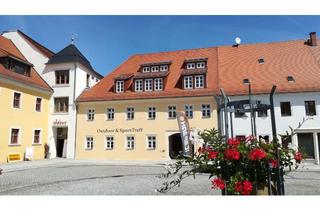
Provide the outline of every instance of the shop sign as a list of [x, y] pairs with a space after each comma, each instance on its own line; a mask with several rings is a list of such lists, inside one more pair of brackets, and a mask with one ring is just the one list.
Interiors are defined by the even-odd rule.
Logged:
[[66, 126], [67, 125], [67, 121], [62, 121], [57, 119], [53, 122], [53, 126]]
[[177, 119], [179, 128], [182, 141], [183, 151], [183, 155], [186, 156], [190, 157], [191, 156], [190, 153], [190, 130], [189, 123], [187, 118], [183, 112], [177, 112]]
[[111, 129], [105, 128], [107, 129], [97, 129], [97, 133], [139, 133], [143, 132], [143, 128], [117, 128]]
[[20, 153], [11, 153], [7, 154], [7, 159], [9, 163], [14, 162], [21, 161], [21, 158]]

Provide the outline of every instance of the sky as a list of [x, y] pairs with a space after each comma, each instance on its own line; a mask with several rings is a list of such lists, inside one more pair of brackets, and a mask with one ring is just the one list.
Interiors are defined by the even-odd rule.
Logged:
[[8, 30], [19, 29], [35, 40], [54, 52], [58, 52], [71, 43], [70, 39], [72, 34], [77, 34], [75, 44], [91, 63], [95, 70], [101, 74], [106, 75], [122, 63], [133, 54], [179, 50], [184, 49], [200, 48], [225, 45], [233, 45], [235, 37], [240, 37], [242, 44], [291, 40], [308, 38], [310, 32], [315, 31], [320, 34], [320, 16], [94, 16], [0, 16], [0, 32]]

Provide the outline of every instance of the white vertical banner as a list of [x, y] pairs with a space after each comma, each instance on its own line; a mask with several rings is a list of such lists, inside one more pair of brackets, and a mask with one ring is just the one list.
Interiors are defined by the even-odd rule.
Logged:
[[177, 119], [179, 128], [182, 141], [183, 153], [184, 156], [190, 157], [191, 155], [190, 135], [190, 129], [188, 120], [186, 116], [183, 112], [177, 112]]

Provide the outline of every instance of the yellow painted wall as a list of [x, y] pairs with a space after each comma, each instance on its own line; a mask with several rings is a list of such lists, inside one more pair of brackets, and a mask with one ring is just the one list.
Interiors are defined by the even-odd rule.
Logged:
[[[175, 133], [180, 133], [176, 119], [168, 119], [168, 105], [175, 105], [178, 111], [184, 111], [184, 105], [193, 105], [194, 117], [189, 120], [190, 128], [207, 129], [217, 127], [216, 104], [214, 97], [190, 97], [186, 98], [149, 99], [145, 100], [112, 101], [106, 102], [83, 102], [78, 104], [76, 150], [76, 159], [95, 159], [118, 160], [163, 160], [169, 158], [169, 147], [168, 136]], [[97, 129], [122, 129], [126, 129], [137, 128], [135, 129], [143, 128], [143, 132], [126, 132], [98, 133]], [[147, 150], [147, 135], [157, 135], [157, 148], [154, 150]], [[131, 134], [135, 136], [135, 150], [126, 150], [126, 136]], [[201, 104], [211, 104], [211, 118], [202, 118]], [[107, 135], [114, 136], [114, 150], [105, 150], [105, 143]], [[126, 120], [126, 108], [131, 106], [135, 107], [135, 120]], [[85, 150], [85, 142], [86, 136], [94, 136], [94, 142], [93, 150]], [[157, 109], [155, 120], [148, 120], [148, 106], [155, 106]], [[106, 120], [106, 108], [115, 108], [115, 119], [111, 121]], [[90, 108], [95, 108], [95, 117], [94, 121], [87, 121], [86, 112]]]
[[[33, 160], [44, 159], [44, 145], [47, 141], [48, 124], [49, 112], [48, 113], [50, 95], [40, 92], [10, 84], [0, 83], [0, 119], [0, 163], [7, 162], [7, 153], [19, 153], [23, 159], [26, 147], [33, 147], [34, 149]], [[20, 128], [19, 139], [19, 145], [13, 146], [9, 145], [12, 127]], [[13, 95], [15, 91], [21, 93], [21, 109], [13, 108]], [[34, 129], [41, 129], [41, 144], [33, 145], [33, 135]], [[36, 97], [42, 97], [42, 112], [36, 112], [35, 108], [36, 104]]]

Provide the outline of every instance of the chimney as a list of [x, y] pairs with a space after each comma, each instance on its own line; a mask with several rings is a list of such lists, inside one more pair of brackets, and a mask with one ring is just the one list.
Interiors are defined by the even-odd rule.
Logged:
[[310, 46], [317, 46], [317, 41], [316, 32], [312, 32], [308, 35], [310, 35], [310, 41], [309, 42]]

